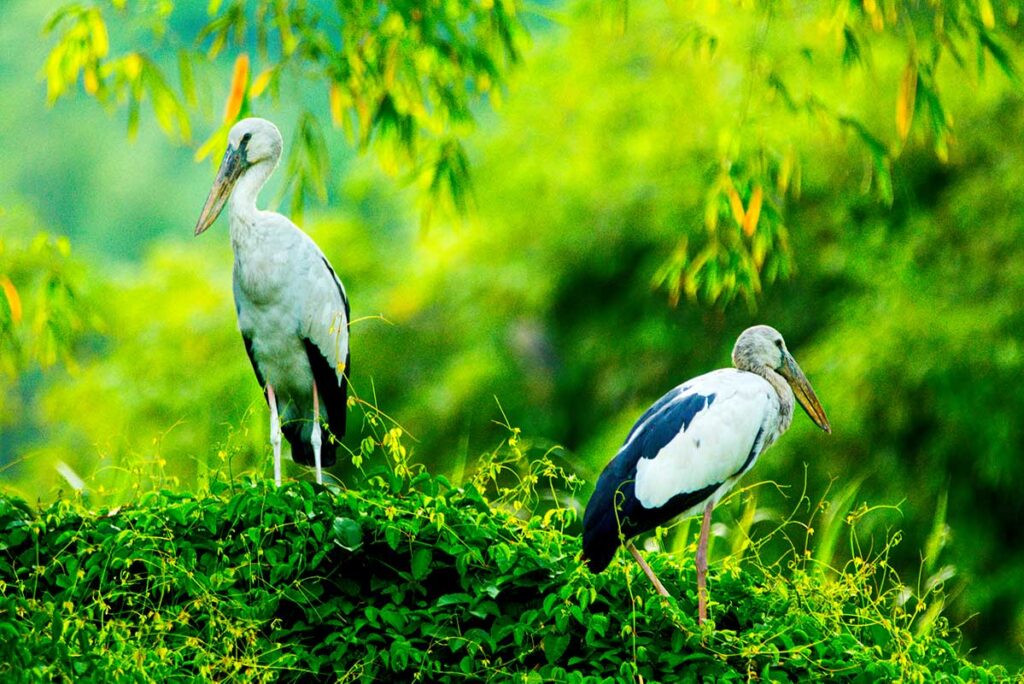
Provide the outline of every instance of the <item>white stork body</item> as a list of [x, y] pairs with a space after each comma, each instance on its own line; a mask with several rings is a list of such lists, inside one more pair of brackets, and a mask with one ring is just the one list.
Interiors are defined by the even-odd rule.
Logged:
[[786, 349], [778, 332], [766, 326], [754, 326], [740, 335], [733, 353], [736, 369], [721, 369], [696, 377], [674, 388], [654, 403], [634, 425], [621, 448], [600, 475], [584, 516], [583, 556], [594, 573], [607, 568], [622, 540], [661, 593], [668, 594], [628, 539], [679, 517], [705, 512], [697, 556], [700, 621], [704, 619], [705, 607], [703, 591], [708, 531], [712, 507], [755, 465], [758, 457], [791, 425], [795, 397], [819, 426], [830, 432], [828, 421], [808, 381]]
[[[348, 348], [347, 303], [343, 297], [344, 291], [317, 245], [285, 217], [269, 212], [258, 212], [262, 219], [257, 228], [229, 208], [234, 255], [233, 283], [239, 328], [244, 338], [251, 341], [251, 355], [254, 366], [276, 393], [282, 422], [307, 419], [311, 416], [314, 375], [305, 344], [306, 339], [313, 342], [331, 368], [344, 368]], [[300, 407], [310, 407], [310, 413], [293, 413]]]
[[231, 129], [227, 153], [196, 230], [197, 235], [212, 223], [227, 199], [232, 248], [234, 253], [233, 286], [239, 328], [258, 381], [265, 390], [271, 413], [271, 440], [275, 454], [275, 481], [280, 485], [280, 448], [282, 432], [291, 444], [294, 461], [316, 467], [318, 483], [322, 481], [321, 466], [335, 463], [335, 444], [321, 435], [320, 403], [325, 407], [328, 428], [339, 440], [345, 431], [349, 334], [349, 305], [343, 286], [318, 245], [285, 216], [256, 208], [257, 194], [275, 168], [281, 153], [281, 136], [272, 123], [259, 119], [244, 119]]
[[[637, 463], [636, 496], [641, 505], [649, 509], [661, 508], [679, 493], [701, 490], [713, 483], [722, 483], [705, 501], [717, 503], [756, 462], [757, 458], [788, 426], [789, 420], [782, 420], [779, 396], [767, 381], [755, 374], [734, 369], [720, 369], [693, 379], [670, 391], [670, 402], [647, 422], [670, 419], [673, 414], [686, 411], [686, 403], [702, 402], [696, 397], [714, 397], [694, 413], [687, 427], [680, 431], [651, 458], [640, 458]], [[680, 513], [685, 517], [701, 512], [704, 501]], [[642, 425], [636, 433], [644, 432], [647, 427]], [[622, 448], [628, 450], [629, 442]]]

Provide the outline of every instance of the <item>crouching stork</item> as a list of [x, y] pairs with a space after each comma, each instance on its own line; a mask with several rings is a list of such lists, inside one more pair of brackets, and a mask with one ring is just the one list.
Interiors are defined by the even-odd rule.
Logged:
[[695, 562], [698, 582], [698, 623], [706, 619], [706, 582], [708, 538], [712, 508], [756, 462], [757, 458], [789, 428], [793, 417], [794, 395], [814, 423], [829, 434], [832, 428], [814, 391], [777, 330], [763, 324], [745, 330], [738, 338], [732, 353], [734, 369], [719, 369], [687, 381], [661, 397], [636, 422], [619, 451], [600, 476], [584, 515], [583, 556], [592, 572], [604, 571], [623, 542], [660, 594], [669, 594], [634, 546], [630, 538], [681, 517], [704, 513]]

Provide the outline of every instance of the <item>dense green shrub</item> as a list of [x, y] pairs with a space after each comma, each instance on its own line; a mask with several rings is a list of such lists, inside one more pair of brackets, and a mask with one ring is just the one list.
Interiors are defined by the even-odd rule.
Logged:
[[293, 482], [279, 489], [258, 478], [215, 482], [201, 494], [154, 491], [125, 506], [93, 512], [80, 501], [61, 500], [39, 511], [17, 498], [0, 498], [0, 679], [28, 681], [309, 681], [434, 681], [481, 679], [524, 681], [790, 681], [814, 678], [851, 681], [988, 681], [1006, 678], [1005, 670], [971, 664], [958, 653], [956, 632], [908, 593], [886, 565], [885, 553], [853, 559], [842, 571], [822, 570], [810, 553], [796, 550], [768, 563], [754, 550], [743, 560], [719, 563], [710, 576], [712, 623], [698, 629], [695, 620], [695, 581], [692, 563], [653, 553], [650, 562], [678, 599], [659, 599], [633, 564], [616, 563], [602, 575], [592, 575], [578, 563], [579, 539], [566, 531], [577, 513], [538, 493], [553, 484], [573, 486], [546, 456], [526, 465], [492, 456], [463, 486], [408, 468], [395, 430], [380, 443], [393, 457], [392, 467], [364, 477], [358, 489]]

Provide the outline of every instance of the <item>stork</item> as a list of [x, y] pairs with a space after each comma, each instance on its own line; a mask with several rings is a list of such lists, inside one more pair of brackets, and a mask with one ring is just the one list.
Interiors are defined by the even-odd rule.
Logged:
[[662, 596], [670, 595], [639, 553], [630, 538], [680, 517], [704, 513], [695, 561], [698, 585], [698, 625], [706, 619], [706, 582], [708, 538], [712, 508], [754, 465], [758, 457], [788, 429], [793, 417], [794, 395], [816, 426], [831, 434], [831, 427], [813, 388], [789, 351], [780, 333], [767, 325], [759, 325], [747, 329], [738, 337], [731, 356], [735, 368], [719, 369], [684, 382], [656, 401], [635, 423], [617, 454], [602, 472], [584, 514], [583, 557], [593, 572], [600, 572], [608, 566], [622, 542]]
[[[281, 434], [291, 443], [293, 461], [316, 468], [316, 481], [322, 484], [322, 468], [335, 464], [337, 441], [345, 434], [349, 351], [349, 303], [343, 286], [326, 257], [313, 240], [282, 214], [257, 209], [257, 195], [278, 164], [283, 148], [282, 136], [275, 125], [261, 118], [247, 118], [236, 123], [229, 132], [227, 149], [194, 231], [196, 237], [209, 228], [227, 203], [233, 254], [233, 290], [239, 327], [247, 353], [270, 409], [270, 438], [273, 449], [275, 484], [281, 485]], [[326, 423], [328, 438], [324, 439], [320, 423]]]

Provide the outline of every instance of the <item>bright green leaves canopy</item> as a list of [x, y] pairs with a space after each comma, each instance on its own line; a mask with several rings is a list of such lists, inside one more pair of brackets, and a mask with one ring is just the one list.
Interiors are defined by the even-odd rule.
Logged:
[[[469, 160], [461, 139], [475, 121], [477, 103], [496, 102], [526, 44], [523, 11], [515, 0], [323, 3], [300, 0], [212, 0], [200, 16], [170, 2], [108, 1], [62, 6], [46, 26], [58, 37], [45, 66], [49, 100], [55, 101], [76, 84], [109, 106], [127, 106], [129, 131], [137, 128], [142, 102], [148, 99], [159, 124], [169, 136], [191, 143], [195, 112], [213, 110], [204, 93], [226, 100], [222, 126], [198, 150], [200, 159], [219, 151], [234, 120], [270, 100], [291, 97], [295, 82], [308, 86], [287, 162], [293, 213], [299, 213], [309, 193], [324, 201], [332, 168], [327, 155], [325, 121], [345, 131], [352, 144], [373, 149], [386, 170], [407, 172], [423, 189], [425, 220], [441, 209], [463, 215], [472, 205]], [[994, 65], [1016, 87], [1019, 46], [1017, 2], [1001, 4], [998, 12], [989, 0], [920, 3], [891, 0], [840, 1], [815, 5], [746, 2], [724, 8], [717, 2], [674, 2], [656, 10], [627, 3], [583, 2], [576, 9], [610, 16], [602, 42], [618, 32], [639, 31], [657, 42], [660, 59], [692, 70], [694, 59], [720, 92], [719, 115], [703, 122], [679, 122], [707, 127], [703, 153], [707, 169], [701, 222], [681, 225], [652, 281], [675, 304], [683, 296], [725, 306], [740, 295], [753, 306], [764, 285], [793, 272], [785, 204], [801, 192], [801, 130], [827, 135], [852, 134], [866, 160], [861, 186], [887, 205], [893, 202], [892, 161], [908, 146], [924, 142], [945, 162], [955, 141], [952, 113], [946, 108], [942, 82], [950, 74], [977, 82]], [[850, 80], [872, 80], [878, 96], [865, 104], [846, 97]], [[212, 66], [224, 55], [236, 55], [230, 82]], [[130, 47], [112, 51], [110, 34]]]
[[[225, 97], [223, 125], [199, 151], [200, 158], [223, 148], [227, 129], [240, 116], [281, 97], [293, 97], [293, 83], [308, 84], [309, 103], [300, 115], [287, 166], [293, 180], [293, 208], [300, 210], [304, 195], [311, 190], [323, 200], [330, 169], [324, 154], [322, 122], [329, 121], [361, 148], [373, 147], [388, 171], [406, 170], [426, 188], [430, 207], [440, 204], [464, 211], [471, 197], [468, 163], [459, 138], [474, 124], [473, 104], [497, 95], [511, 65], [518, 61], [526, 37], [515, 2], [504, 0], [432, 2], [316, 2], [276, 0], [211, 0], [203, 18], [168, 1], [154, 3], [111, 0], [89, 4], [66, 4], [54, 14], [45, 29], [57, 37], [45, 67], [49, 100], [55, 101], [80, 82], [84, 91], [111, 107], [127, 106], [129, 133], [136, 131], [142, 104], [147, 99], [161, 128], [172, 138], [191, 143], [194, 114], [204, 109], [204, 94], [210, 89], [225, 93], [214, 66], [221, 54], [239, 55]], [[112, 52], [110, 35], [128, 46]]]
[[[82, 276], [80, 265], [70, 257], [70, 243], [65, 238], [54, 238], [43, 233], [33, 219], [23, 213], [0, 209], [0, 336], [0, 387], [6, 388], [22, 373], [30, 369], [45, 369], [58, 364], [76, 366], [73, 351], [85, 332], [97, 325], [81, 295]], [[11, 391], [0, 392], [0, 426], [20, 415], [20, 403]]]

